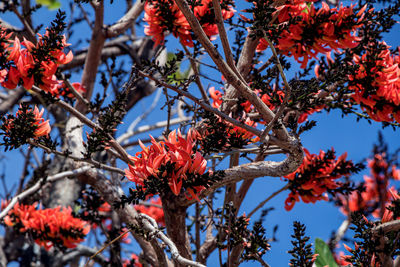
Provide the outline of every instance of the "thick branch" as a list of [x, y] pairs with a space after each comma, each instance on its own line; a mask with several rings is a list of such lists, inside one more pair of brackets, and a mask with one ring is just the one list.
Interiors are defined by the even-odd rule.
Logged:
[[[103, 1], [98, 2], [93, 4], [95, 11], [95, 23], [90, 44], [90, 45], [86, 59], [84, 68], [82, 76], [81, 84], [86, 88], [86, 99], [90, 100], [93, 92], [96, 77], [98, 68], [101, 58], [102, 51], [105, 40], [105, 37], [103, 31], [104, 7]], [[85, 111], [86, 107], [83, 103], [77, 103], [77, 110]]]
[[137, 0], [133, 6], [130, 9], [122, 18], [118, 20], [118, 22], [111, 26], [106, 29], [106, 35], [108, 38], [117, 36], [121, 34], [133, 25], [136, 21], [144, 9], [145, 1], [139, 0]]
[[[254, 162], [233, 167], [228, 169], [224, 171], [225, 175], [223, 179], [219, 181], [214, 184], [209, 188], [205, 190], [200, 194], [200, 198], [203, 198], [213, 192], [220, 187], [241, 181], [244, 181], [260, 177], [268, 176], [273, 177], [281, 177], [293, 172], [301, 165], [303, 158], [303, 151], [300, 145], [296, 145], [297, 140], [292, 136], [292, 142], [291, 147], [293, 148], [289, 155], [284, 160], [279, 162], [273, 161], [266, 161]], [[195, 202], [193, 200], [189, 201], [189, 200], [182, 198], [182, 205], [189, 205]]]

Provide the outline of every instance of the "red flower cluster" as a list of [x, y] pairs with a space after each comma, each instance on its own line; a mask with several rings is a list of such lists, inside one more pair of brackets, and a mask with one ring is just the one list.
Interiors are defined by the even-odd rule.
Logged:
[[[125, 170], [127, 178], [139, 185], [144, 186], [144, 181], [150, 176], [168, 180], [168, 184], [172, 192], [176, 195], [180, 195], [183, 180], [187, 180], [187, 174], [204, 174], [206, 169], [207, 162], [199, 152], [193, 150], [197, 140], [200, 136], [196, 130], [190, 129], [185, 140], [180, 132], [172, 131], [164, 141], [158, 142], [150, 135], [152, 145], [149, 147], [144, 146], [142, 142], [138, 141], [143, 151], [136, 153], [136, 156], [131, 158], [135, 165], [129, 165], [129, 169]], [[197, 195], [204, 187], [197, 187], [193, 188], [185, 188], [192, 197], [197, 198]], [[173, 165], [172, 172], [166, 170], [169, 168], [160, 168], [168, 165]]]
[[[48, 136], [51, 130], [51, 128], [48, 120], [45, 121], [42, 116], [43, 116], [44, 111], [43, 107], [39, 112], [39, 109], [35, 106], [33, 111], [30, 109], [26, 110], [26, 113], [33, 113], [35, 122], [34, 121], [33, 126], [36, 128], [34, 132], [34, 138], [38, 138], [42, 136]], [[14, 120], [10, 118], [5, 121], [4, 125], [5, 131], [7, 136], [9, 136], [10, 132], [14, 127]], [[21, 115], [23, 111], [20, 108], [20, 110], [16, 112], [16, 118], [17, 118]]]
[[[264, 93], [262, 95], [260, 90], [256, 90], [256, 92], [264, 103], [273, 111], [277, 108], [278, 105], [274, 103], [273, 98], [277, 100], [278, 102], [282, 103], [285, 96], [285, 94], [283, 91], [273, 90], [271, 95]], [[223, 101], [223, 94], [219, 91], [212, 87], [208, 90], [213, 101], [212, 106], [215, 108], [219, 108]], [[313, 114], [315, 112], [319, 112], [325, 107], [323, 106], [318, 106], [312, 109], [310, 109], [300, 115], [298, 119], [298, 123], [302, 123], [306, 121], [309, 115]], [[241, 104], [246, 113], [250, 113], [252, 111], [253, 107], [249, 100]], [[254, 126], [257, 124], [249, 119], [245, 121], [247, 125]], [[249, 133], [243, 129], [240, 129], [247, 135], [252, 135], [247, 138], [251, 138], [253, 135]], [[265, 122], [261, 121], [259, 122], [262, 124]], [[273, 97], [270, 96], [273, 95]]]
[[342, 197], [340, 199], [343, 205], [341, 211], [347, 216], [349, 212], [362, 211], [369, 212], [376, 218], [380, 218], [385, 221], [390, 220], [391, 212], [386, 209], [383, 211], [381, 210], [382, 206], [378, 204], [382, 202], [384, 207], [388, 206], [392, 200], [398, 199], [397, 191], [393, 187], [389, 188], [389, 179], [400, 180], [400, 170], [395, 167], [397, 166], [389, 166], [385, 159], [385, 154], [376, 154], [372, 160], [368, 160], [368, 166], [371, 171], [371, 176], [364, 176], [364, 182], [365, 192], [354, 191], [348, 198]]
[[355, 75], [348, 76], [351, 82], [349, 88], [354, 91], [353, 98], [369, 115], [373, 120], [378, 121], [392, 122], [395, 120], [400, 124], [400, 55], [396, 56], [392, 55], [387, 44], [381, 43], [386, 49], [369, 49], [363, 56], [354, 56], [354, 62], [359, 68]]
[[[156, 46], [164, 42], [164, 38], [166, 34], [171, 32], [174, 36], [179, 38], [181, 43], [186, 46], [193, 47], [192, 33], [190, 25], [183, 14], [179, 9], [174, 0], [160, 0], [162, 1], [147, 0], [145, 7], [145, 13], [144, 20], [149, 24], [145, 26], [145, 34], [153, 37]], [[215, 21], [215, 18], [212, 7], [212, 0], [201, 0], [200, 5], [196, 5], [193, 9], [194, 14], [199, 21], [204, 31], [208, 37], [212, 39], [216, 35], [218, 34], [218, 28]], [[234, 10], [232, 6], [224, 4], [225, 0], [221, 0], [222, 14], [224, 20], [228, 19], [232, 17], [234, 13]]]
[[163, 226], [165, 225], [165, 221], [164, 214], [162, 207], [162, 203], [161, 198], [158, 198], [154, 199], [154, 198], [150, 201], [149, 205], [150, 206], [146, 205], [139, 204], [141, 205], [135, 205], [135, 209], [139, 212], [148, 215], [154, 219], [159, 224]]
[[[366, 5], [355, 15], [353, 11], [354, 6], [346, 7], [341, 6], [338, 8], [330, 8], [326, 3], [322, 2], [322, 7], [317, 9], [311, 1], [299, 0], [293, 0], [288, 4], [278, 7], [276, 12], [278, 23], [290, 23], [289, 27], [279, 34], [277, 47], [282, 54], [289, 56], [294, 56], [295, 60], [301, 64], [301, 68], [306, 68], [309, 59], [316, 58], [318, 53], [326, 53], [332, 50], [352, 48], [356, 47], [360, 38], [355, 35], [355, 31], [360, 27]], [[262, 38], [257, 48], [258, 51], [264, 51], [268, 46], [268, 42]], [[300, 17], [300, 19], [293, 22], [292, 18]]]
[[[66, 64], [72, 60], [73, 56], [71, 51], [67, 54], [63, 53], [63, 48], [69, 46], [66, 42], [65, 35], [62, 40], [58, 45], [58, 48], [50, 48], [47, 42], [48, 32], [43, 36], [39, 34], [39, 39], [36, 45], [25, 39], [21, 43], [17, 36], [14, 40], [10, 40], [11, 34], [6, 34], [5, 29], [1, 28], [0, 31], [0, 43], [5, 52], [0, 56], [5, 57], [8, 62], [8, 69], [1, 70], [0, 75], [0, 81], [2, 86], [9, 89], [14, 89], [18, 84], [22, 83], [26, 90], [30, 90], [34, 83], [36, 84], [42, 89], [55, 95], [59, 82], [56, 77], [55, 74], [59, 65]], [[43, 56], [44, 50], [46, 50], [46, 56]]]
[[17, 203], [4, 219], [5, 224], [12, 227], [21, 233], [29, 233], [34, 238], [36, 243], [48, 250], [55, 245], [61, 245], [67, 248], [74, 248], [79, 243], [83, 241], [86, 234], [90, 231], [90, 227], [86, 222], [72, 216], [72, 211], [70, 207], [62, 209], [59, 207], [51, 209], [36, 209], [34, 205], [21, 205]]
[[126, 267], [142, 267], [144, 266], [140, 263], [139, 258], [136, 254], [132, 253], [131, 256], [131, 260], [126, 259], [123, 261], [123, 265], [121, 266]]
[[291, 191], [285, 201], [285, 209], [288, 211], [294, 207], [295, 203], [300, 201], [300, 197], [305, 203], [314, 203], [320, 200], [327, 200], [326, 190], [335, 189], [341, 186], [340, 182], [336, 181], [339, 177], [350, 175], [350, 169], [355, 165], [350, 161], [346, 161], [347, 153], [340, 156], [337, 160], [333, 149], [328, 151], [329, 152], [320, 151], [319, 155], [314, 154], [310, 154], [308, 150], [304, 148], [305, 156], [302, 165], [294, 172], [284, 177], [289, 180], [289, 188]]
[[[68, 97], [69, 98], [73, 98], [75, 97], [68, 87], [62, 82], [58, 84], [56, 89], [55, 91], [55, 95], [59, 95]], [[75, 82], [71, 84], [74, 89], [81, 95], [86, 92], [86, 91], [85, 87], [78, 82]]]

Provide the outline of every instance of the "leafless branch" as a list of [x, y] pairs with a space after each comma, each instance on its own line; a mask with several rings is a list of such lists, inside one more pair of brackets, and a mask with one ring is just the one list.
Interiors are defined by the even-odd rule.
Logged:
[[158, 228], [156, 221], [152, 218], [151, 217], [144, 214], [139, 214], [138, 217], [140, 219], [144, 229], [148, 231], [149, 231], [150, 235], [158, 238], [162, 240], [169, 248], [171, 252], [171, 256], [173, 260], [175, 260], [181, 264], [186, 265], [198, 267], [205, 267], [205, 265], [196, 262], [182, 257], [179, 253], [177, 248], [173, 242], [161, 231]]
[[218, 109], [214, 108], [203, 101], [195, 97], [191, 94], [186, 91], [182, 90], [179, 88], [158, 80], [152, 76], [141, 71], [139, 71], [139, 75], [146, 77], [154, 81], [158, 84], [162, 86], [172, 90], [190, 99], [199, 105], [206, 110], [211, 112], [222, 118], [227, 121], [256, 135], [259, 136], [262, 132], [257, 129], [252, 127], [245, 124], [243, 124], [218, 110]]
[[[106, 39], [103, 31], [104, 9], [104, 5], [103, 1], [95, 2], [97, 3], [92, 2], [95, 12], [95, 22], [90, 43], [90, 44], [83, 71], [81, 83], [86, 89], [85, 99], [90, 100], [93, 92], [97, 71], [101, 58], [102, 51], [105, 40]], [[83, 104], [85, 103], [77, 102], [77, 110], [81, 111], [85, 111], [87, 107]]]
[[0, 220], [4, 218], [8, 213], [17, 203], [17, 202], [22, 200], [36, 192], [43, 186], [43, 182], [54, 182], [61, 179], [65, 178], [69, 176], [75, 176], [77, 175], [85, 172], [91, 168], [90, 166], [86, 166], [75, 170], [70, 171], [66, 171], [49, 177], [40, 179], [36, 184], [19, 194], [12, 198], [8, 205], [1, 211], [0, 216]]
[[134, 5], [130, 8], [128, 12], [113, 25], [107, 28], [106, 31], [106, 35], [108, 38], [117, 36], [121, 34], [133, 25], [136, 21], [144, 9], [145, 1], [139, 0], [137, 0]]

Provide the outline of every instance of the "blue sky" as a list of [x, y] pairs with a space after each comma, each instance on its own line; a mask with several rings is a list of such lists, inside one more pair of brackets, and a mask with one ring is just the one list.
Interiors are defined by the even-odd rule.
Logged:
[[[318, 125], [311, 131], [304, 133], [301, 137], [302, 144], [312, 153], [318, 153], [320, 149], [325, 150], [334, 147], [338, 156], [347, 151], [349, 159], [358, 162], [370, 156], [373, 144], [377, 141], [378, 131], [382, 131], [384, 137], [391, 151], [400, 147], [399, 132], [390, 128], [382, 129], [379, 123], [368, 124], [364, 119], [356, 123], [356, 117], [352, 115], [342, 118], [339, 110], [328, 113], [313, 114], [310, 119], [318, 121]], [[279, 225], [277, 236], [277, 242], [272, 243], [271, 251], [263, 257], [271, 266], [287, 266], [290, 258], [287, 252], [291, 248], [290, 243], [292, 231], [292, 221], [297, 220], [305, 224], [307, 228], [306, 232], [313, 240], [318, 237], [327, 240], [332, 232], [338, 228], [345, 217], [331, 204], [323, 201], [313, 204], [297, 203], [292, 211], [288, 212], [284, 210], [284, 200], [289, 192], [284, 192], [269, 202], [266, 206], [276, 208], [267, 216], [265, 226], [270, 237], [274, 225]], [[265, 177], [257, 179], [246, 198], [243, 206], [239, 214], [250, 211], [269, 195], [286, 184], [278, 178]], [[8, 159], [1, 161], [6, 170], [7, 184], [10, 185], [19, 179], [21, 167], [20, 155], [18, 151], [4, 154]], [[122, 16], [121, 12], [125, 10], [124, 1], [116, 1], [111, 7], [106, 0], [107, 6], [105, 15], [106, 23], [110, 24]], [[165, 100], [162, 96], [155, 112], [143, 121], [141, 125], [149, 124], [156, 121], [166, 120], [167, 116], [166, 111], [159, 109]], [[127, 115], [126, 125], [127, 125], [146, 109], [153, 100], [149, 97], [139, 104]], [[48, 12], [44, 10], [36, 15], [36, 23], [42, 23], [46, 25], [55, 16], [55, 12]], [[400, 36], [395, 34], [388, 34], [384, 37], [386, 42], [393, 47], [400, 45]], [[88, 28], [84, 22], [75, 35], [80, 36], [87, 34], [87, 38], [90, 38]], [[169, 38], [167, 45], [169, 52], [180, 48], [177, 42]], [[1, 16], [9, 22], [20, 25], [13, 16], [3, 15]], [[215, 254], [208, 263], [209, 266], [218, 266], [217, 258]], [[207, 74], [214, 75], [215, 80], [221, 78], [207, 69], [201, 70]], [[238, 6], [237, 10], [243, 9], [245, 1], [237, 1]], [[368, 174], [368, 168], [354, 178], [361, 179], [363, 174]], [[208, 81], [203, 80], [205, 85], [219, 86]], [[117, 135], [123, 134], [125, 126], [121, 126]], [[79, 81], [79, 76], [73, 76], [72, 81]], [[85, 5], [89, 14], [93, 13], [88, 5]], [[393, 32], [399, 32], [400, 28], [397, 24]], [[243, 266], [254, 266], [259, 264], [249, 263]], [[142, 31], [138, 28], [137, 35], [143, 35]], [[252, 218], [257, 219], [260, 213], [256, 213]], [[65, 1], [61, 1], [65, 5], [61, 8], [66, 8]], [[70, 41], [74, 43], [74, 35]], [[136, 150], [127, 152], [134, 154]], [[154, 136], [160, 132], [153, 132]], [[0, 170], [4, 167], [0, 163]], [[292, 73], [288, 73], [289, 78]], [[145, 138], [145, 134], [140, 137]]]

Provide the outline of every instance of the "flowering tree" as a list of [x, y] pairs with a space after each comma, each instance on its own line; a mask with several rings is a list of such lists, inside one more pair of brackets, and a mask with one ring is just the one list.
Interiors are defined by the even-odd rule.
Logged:
[[[16, 261], [22, 266], [59, 266], [84, 264], [88, 266], [234, 266], [256, 261], [258, 265], [267, 266], [275, 237], [266, 235], [266, 203], [279, 194], [285, 194], [284, 209], [290, 213], [298, 202], [330, 201], [347, 217], [330, 240], [316, 239], [314, 249], [309, 242], [305, 225], [294, 221], [293, 247], [289, 249], [291, 266], [399, 266], [400, 197], [395, 186], [400, 177], [400, 167], [396, 152], [392, 154], [381, 137], [366, 163], [355, 163], [344, 154], [336, 155], [334, 148], [314, 154], [302, 145], [300, 138], [304, 132], [313, 133], [312, 113], [339, 110], [344, 115], [396, 128], [400, 125], [400, 50], [384, 42], [382, 35], [394, 27], [400, 11], [400, 1], [392, 1], [385, 7], [375, 1], [363, 0], [348, 6], [335, 1], [287, 0], [256, 0], [252, 1], [214, 0], [141, 0], [116, 3], [98, 0], [89, 1], [12, 0], [0, 2], [0, 10], [5, 17], [0, 19], [0, 81], [1, 145], [6, 155], [18, 149], [23, 153], [20, 179], [10, 191], [4, 186], [0, 218], [4, 229], [0, 244], [0, 266]], [[280, 177], [284, 186], [263, 200], [252, 210], [241, 212], [245, 198], [257, 178]], [[115, 22], [106, 25], [108, 11], [113, 5], [124, 6], [126, 12]], [[152, 104], [132, 122], [132, 114], [137, 104], [153, 95]], [[163, 92], [163, 120], [151, 116]], [[43, 14], [48, 14], [52, 21], [42, 25]], [[353, 178], [359, 171], [366, 175], [362, 181]], [[342, 242], [347, 251], [336, 249]], [[261, 210], [260, 220], [252, 216]], [[137, 127], [145, 119], [151, 123]]]

